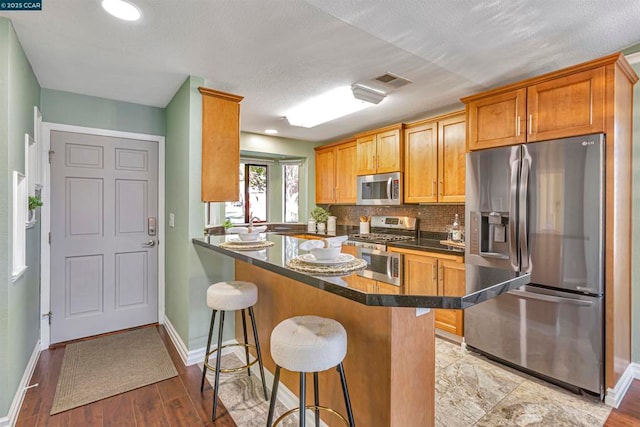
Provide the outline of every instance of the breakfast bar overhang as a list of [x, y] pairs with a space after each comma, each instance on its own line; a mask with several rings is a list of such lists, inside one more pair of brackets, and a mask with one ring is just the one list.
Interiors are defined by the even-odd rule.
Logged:
[[[257, 285], [259, 296], [255, 311], [265, 368], [272, 372], [276, 368], [270, 356], [270, 335], [274, 327], [285, 318], [302, 315], [316, 315], [335, 319], [345, 327], [348, 337], [348, 348], [344, 363], [356, 424], [363, 426], [430, 426], [434, 425], [435, 361], [435, 335], [433, 309], [459, 309], [468, 307], [529, 283], [529, 275], [468, 265], [466, 294], [454, 297], [423, 294], [407, 294], [402, 284], [392, 291], [383, 287], [362, 285], [364, 278], [355, 273], [345, 276], [314, 276], [287, 268], [287, 261], [298, 256], [298, 246], [303, 240], [291, 236], [269, 233], [264, 235], [265, 240], [274, 243], [270, 247], [257, 251], [238, 251], [224, 248], [219, 245], [236, 237], [227, 235], [193, 239], [192, 243], [235, 258], [235, 279], [253, 282]], [[320, 375], [320, 403], [345, 413], [340, 383], [336, 375]], [[298, 387], [297, 373], [283, 371], [279, 380], [290, 390], [295, 391]], [[241, 322], [236, 319], [236, 340], [243, 342]], [[310, 384], [308, 394], [314, 393]], [[326, 419], [330, 426], [334, 421]]]

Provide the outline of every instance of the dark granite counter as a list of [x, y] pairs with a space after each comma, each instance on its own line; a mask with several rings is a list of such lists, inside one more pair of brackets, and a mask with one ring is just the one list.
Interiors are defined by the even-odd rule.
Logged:
[[440, 244], [440, 240], [420, 237], [421, 238], [393, 242], [388, 244], [389, 247], [418, 250], [438, 253], [464, 256], [464, 249], [456, 247]]
[[[236, 235], [215, 235], [193, 239], [194, 244], [204, 247], [317, 288], [366, 305], [377, 306], [463, 309], [495, 297], [503, 293], [529, 283], [531, 275], [466, 264], [466, 293], [462, 296], [443, 296], [408, 292], [403, 283], [401, 273], [399, 283], [395, 285], [387, 283], [377, 286], [380, 282], [367, 277], [366, 270], [343, 276], [314, 276], [293, 270], [286, 265], [287, 261], [305, 253], [297, 248], [303, 240], [289, 235], [265, 233], [265, 239], [275, 244], [271, 247], [256, 251], [239, 251], [226, 249], [219, 246], [220, 243], [231, 240], [238, 240]], [[402, 254], [393, 254], [399, 258], [402, 266]], [[366, 286], [369, 282], [373, 286]]]

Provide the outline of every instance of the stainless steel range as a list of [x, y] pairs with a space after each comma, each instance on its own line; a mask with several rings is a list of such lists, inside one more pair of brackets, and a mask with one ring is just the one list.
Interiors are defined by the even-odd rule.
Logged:
[[418, 222], [416, 218], [399, 216], [372, 216], [370, 221], [371, 233], [363, 234], [350, 234], [348, 240], [343, 244], [384, 251], [385, 251], [387, 243], [397, 241], [413, 239], [417, 238], [418, 232]]
[[368, 265], [366, 269], [358, 274], [366, 277], [398, 286], [401, 284], [402, 265], [400, 254], [386, 252], [387, 243], [417, 238], [418, 228], [418, 222], [416, 218], [397, 216], [372, 216], [370, 221], [371, 233], [363, 234], [350, 234], [348, 240], [342, 244], [357, 247], [357, 256], [367, 261]]

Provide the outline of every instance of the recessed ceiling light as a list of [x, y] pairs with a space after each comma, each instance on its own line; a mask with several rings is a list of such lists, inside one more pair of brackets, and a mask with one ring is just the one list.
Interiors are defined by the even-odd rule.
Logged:
[[128, 21], [138, 21], [141, 17], [141, 11], [133, 4], [127, 1], [121, 0], [102, 0], [102, 7], [110, 14], [120, 19]]
[[266, 134], [273, 135], [278, 134], [278, 131], [275, 129], [267, 129], [264, 131]]

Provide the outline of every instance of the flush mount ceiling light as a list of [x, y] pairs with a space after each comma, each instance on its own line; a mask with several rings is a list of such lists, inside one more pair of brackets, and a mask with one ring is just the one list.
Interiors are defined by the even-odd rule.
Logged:
[[101, 4], [104, 9], [110, 14], [120, 19], [128, 21], [138, 21], [141, 17], [141, 11], [133, 4], [129, 2], [122, 0], [102, 0]]
[[352, 85], [351, 89], [354, 97], [363, 101], [375, 104], [379, 103], [386, 97], [386, 93], [384, 92], [359, 83], [355, 83], [357, 84]]
[[263, 131], [266, 133], [264, 134], [273, 135], [278, 134], [278, 131], [275, 129], [267, 129]]
[[285, 115], [290, 125], [311, 128], [361, 110], [371, 106], [372, 104], [359, 99], [355, 99], [349, 86], [343, 86], [331, 90], [313, 98], [289, 110]]

